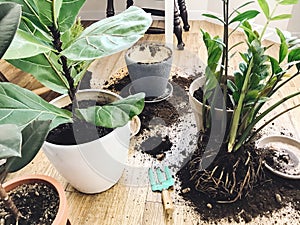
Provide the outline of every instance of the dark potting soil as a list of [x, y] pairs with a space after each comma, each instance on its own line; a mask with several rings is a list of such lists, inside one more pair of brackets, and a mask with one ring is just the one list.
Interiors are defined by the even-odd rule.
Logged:
[[[253, 185], [253, 189], [240, 199], [233, 203], [229, 203], [221, 204], [217, 202], [215, 198], [211, 198], [206, 194], [198, 191], [195, 187], [195, 181], [193, 181], [191, 171], [191, 163], [194, 163], [196, 158], [205, 150], [206, 142], [209, 140], [204, 138], [195, 153], [189, 161], [176, 175], [180, 183], [180, 190], [177, 190], [186, 202], [186, 203], [194, 208], [201, 218], [201, 220], [210, 221], [216, 221], [216, 225], [220, 219], [227, 218], [229, 222], [234, 222], [238, 223], [241, 222], [241, 217], [246, 223], [249, 222], [254, 218], [263, 215], [268, 216], [272, 216], [271, 213], [284, 207], [289, 204], [296, 210], [300, 210], [300, 180], [295, 180], [285, 179], [275, 175], [263, 167], [262, 177]], [[268, 156], [267, 149], [256, 149], [253, 142], [250, 148], [259, 153], [264, 157]], [[258, 164], [257, 158], [253, 158], [254, 163]], [[243, 173], [241, 170], [239, 173]]]
[[165, 156], [165, 152], [170, 150], [172, 146], [172, 144], [170, 141], [169, 136], [162, 137], [158, 135], [159, 136], [152, 136], [147, 139], [143, 142], [141, 144], [141, 151], [150, 155], [158, 159], [159, 160], [163, 160], [163, 159]]
[[[197, 99], [198, 101], [203, 102], [203, 96], [204, 98], [203, 94], [204, 95], [202, 88], [198, 88], [198, 89], [194, 91], [193, 96], [193, 97]], [[227, 110], [232, 110], [234, 107], [228, 96], [227, 99]], [[222, 106], [222, 102], [220, 101], [218, 101], [216, 102], [217, 108], [221, 108]], [[212, 100], [207, 100], [206, 103], [206, 105], [210, 105], [210, 101]], [[218, 99], [221, 100], [223, 99]]]
[[[61, 145], [72, 145], [85, 143], [93, 141], [110, 133], [113, 129], [94, 125], [85, 121], [74, 118], [74, 123], [68, 123], [62, 124], [50, 131], [48, 135], [46, 140], [51, 143]], [[79, 101], [79, 108], [86, 108], [90, 106], [99, 105], [104, 105], [93, 101]], [[72, 104], [71, 104], [63, 108], [72, 111]]]
[[[217, 224], [220, 219], [227, 218], [229, 222], [237, 223], [241, 221], [240, 217], [246, 222], [250, 222], [254, 218], [264, 215], [272, 217], [272, 213], [290, 203], [295, 210], [300, 210], [300, 180], [294, 180], [284, 179], [275, 175], [264, 168], [264, 179], [259, 183], [255, 184], [252, 191], [246, 196], [234, 203], [228, 204], [220, 204], [211, 199], [206, 195], [194, 189], [194, 185], [190, 180], [190, 172], [188, 169], [187, 164], [176, 175], [181, 183], [180, 188], [176, 191], [180, 193], [184, 199], [186, 204], [192, 206], [202, 220], [208, 221]], [[142, 127], [139, 136], [145, 130], [149, 130], [149, 121], [156, 115], [163, 119], [166, 125], [169, 126], [177, 123], [179, 119], [179, 115], [186, 113], [186, 108], [179, 111], [168, 105], [168, 100], [153, 104], [146, 104], [144, 110], [140, 116]], [[173, 86], [177, 86], [186, 91], [183, 95], [178, 89], [174, 88], [172, 99], [172, 103], [188, 102], [188, 88], [191, 83], [196, 77], [192, 76], [187, 78], [176, 75], [172, 77]], [[108, 89], [119, 93], [131, 80], [126, 76], [115, 80], [108, 87]], [[161, 137], [151, 137], [158, 140]], [[274, 223], [280, 224], [280, 220]], [[295, 221], [300, 220], [298, 216]]]
[[[58, 193], [50, 186], [46, 184], [40, 183], [34, 183], [32, 184], [24, 184], [12, 190], [9, 194], [15, 204], [23, 216], [19, 221], [19, 225], [39, 225], [37, 224], [51, 225], [55, 218], [58, 211], [59, 205], [59, 200]], [[0, 224], [8, 225], [9, 224], [16, 224], [13, 216], [10, 212], [4, 205], [3, 201], [0, 201], [0, 220], [5, 222]]]

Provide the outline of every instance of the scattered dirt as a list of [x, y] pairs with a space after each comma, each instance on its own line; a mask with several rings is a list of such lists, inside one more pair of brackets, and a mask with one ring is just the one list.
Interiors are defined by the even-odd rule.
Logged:
[[169, 139], [169, 136], [162, 137], [160, 136], [154, 136], [150, 137], [143, 142], [141, 144], [141, 148], [142, 152], [146, 153], [158, 159], [159, 160], [163, 160], [163, 159], [165, 156], [165, 152], [170, 150], [172, 146], [172, 144]]
[[[272, 217], [272, 213], [288, 205], [298, 211], [300, 208], [300, 180], [294, 180], [284, 179], [275, 175], [264, 168], [262, 172], [262, 179], [253, 184], [253, 190], [246, 194], [242, 199], [230, 204], [219, 204], [213, 199], [195, 189], [195, 184], [190, 180], [191, 176], [190, 171], [188, 167], [189, 163], [185, 163], [187, 164], [180, 170], [176, 176], [179, 181], [180, 185], [176, 190], [182, 197], [187, 205], [192, 206], [202, 220], [212, 224], [219, 224], [220, 220], [225, 218], [229, 223], [234, 223], [251, 222], [253, 218], [265, 216]], [[195, 76], [185, 77], [174, 75], [171, 80], [173, 87], [179, 87], [178, 89], [174, 88], [173, 96], [169, 100], [153, 104], [146, 104], [145, 108], [140, 117], [142, 125], [142, 129], [138, 135], [142, 135], [145, 130], [149, 130], [149, 122], [153, 117], [158, 116], [163, 119], [165, 125], [169, 127], [180, 122], [180, 116], [189, 111], [184, 107], [173, 111], [173, 107], [179, 105], [183, 102], [188, 102], [188, 88], [190, 84], [195, 78]], [[106, 83], [106, 88], [119, 93], [125, 86], [129, 84], [130, 80], [126, 73], [126, 69], [121, 72], [126, 75], [114, 78]], [[296, 224], [300, 219], [300, 212], [293, 219], [291, 223], [283, 223], [285, 224]], [[179, 144], [170, 138], [170, 141], [173, 146]], [[279, 219], [273, 224], [283, 224]], [[163, 137], [151, 137], [157, 140]], [[148, 142], [152, 140], [147, 139], [143, 141]], [[282, 218], [288, 215], [282, 214]], [[172, 104], [168, 105], [169, 101]], [[167, 161], [167, 158], [162, 159]]]
[[[32, 184], [24, 184], [9, 192], [9, 194], [17, 207], [20, 211], [24, 218], [19, 220], [19, 225], [39, 225], [37, 224], [51, 225], [57, 214], [59, 205], [59, 200], [58, 193], [54, 189], [49, 186], [45, 184], [39, 183]], [[5, 207], [3, 202], [0, 200], [0, 219], [1, 223], [6, 225], [11, 224], [16, 224], [14, 218], [11, 214], [9, 210]]]

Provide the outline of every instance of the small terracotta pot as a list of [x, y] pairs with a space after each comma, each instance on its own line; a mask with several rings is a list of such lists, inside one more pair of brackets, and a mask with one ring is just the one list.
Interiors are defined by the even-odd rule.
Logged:
[[24, 184], [28, 184], [32, 183], [39, 182], [45, 183], [51, 185], [57, 192], [59, 196], [59, 202], [60, 200], [58, 212], [55, 219], [52, 224], [53, 225], [63, 225], [70, 224], [68, 220], [68, 210], [67, 201], [64, 190], [60, 183], [58, 181], [51, 177], [44, 175], [29, 175], [27, 176], [19, 177], [8, 181], [3, 185], [4, 189], [8, 192], [20, 185]]

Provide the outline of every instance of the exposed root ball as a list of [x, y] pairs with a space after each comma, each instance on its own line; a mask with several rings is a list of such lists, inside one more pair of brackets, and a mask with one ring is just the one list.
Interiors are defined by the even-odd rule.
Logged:
[[[207, 194], [219, 203], [231, 203], [236, 201], [247, 194], [253, 187], [263, 176], [262, 165], [263, 157], [255, 151], [254, 145], [250, 145], [244, 146], [236, 152], [228, 153], [227, 150], [226, 145], [223, 144], [218, 154], [210, 166], [204, 170], [200, 170], [201, 157], [195, 157], [193, 161], [190, 162], [191, 180], [194, 182], [196, 190]], [[203, 151], [205, 148], [205, 143], [199, 141], [199, 150], [195, 153], [202, 157]]]

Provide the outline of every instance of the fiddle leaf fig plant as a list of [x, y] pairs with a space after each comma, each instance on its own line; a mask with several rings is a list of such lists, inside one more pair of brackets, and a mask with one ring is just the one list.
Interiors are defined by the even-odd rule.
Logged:
[[[38, 0], [11, 0], [22, 6], [22, 19], [15, 37], [3, 58], [16, 67], [32, 75], [44, 85], [56, 92], [69, 95], [74, 108], [78, 108], [76, 96], [80, 83], [91, 63], [95, 60], [121, 51], [131, 46], [142, 37], [152, 22], [151, 16], [138, 7], [131, 7], [118, 15], [98, 21], [84, 29], [77, 17], [80, 10], [86, 0]], [[1, 123], [14, 123], [23, 128], [35, 119], [52, 120], [51, 129], [61, 124], [74, 121], [75, 117], [94, 123], [98, 126], [109, 127], [115, 127], [124, 125], [135, 115], [139, 114], [144, 106], [144, 94], [140, 93], [117, 101], [107, 106], [92, 106], [85, 110], [73, 110], [74, 113], [53, 106], [38, 96], [11, 83], [0, 83], [0, 96], [2, 100], [0, 106]], [[6, 2], [6, 0], [0, 0], [0, 2]]]
[[[32, 120], [32, 122], [21, 128], [14, 124], [4, 124], [0, 125], [0, 199], [4, 201], [5, 205], [9, 208], [16, 219], [16, 221], [23, 216], [9, 196], [2, 185], [7, 174], [18, 171], [30, 163], [40, 149], [48, 133], [50, 127], [51, 121], [47, 120]], [[6, 3], [0, 3], [0, 59], [4, 55], [12, 40], [18, 28], [21, 16], [21, 7], [17, 4], [8, 2]], [[6, 100], [1, 98], [1, 102]], [[5, 118], [1, 115], [1, 120]], [[18, 115], [21, 117], [24, 115]]]

